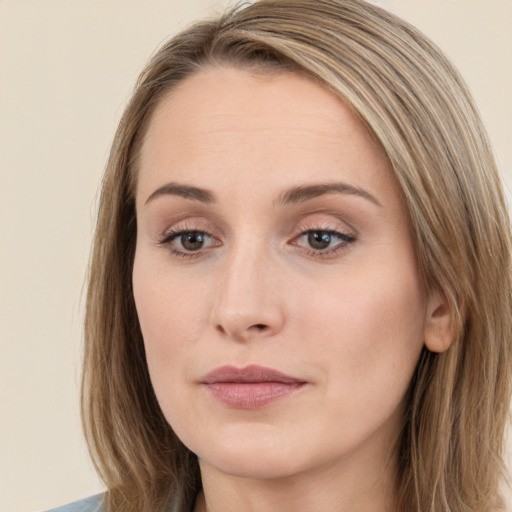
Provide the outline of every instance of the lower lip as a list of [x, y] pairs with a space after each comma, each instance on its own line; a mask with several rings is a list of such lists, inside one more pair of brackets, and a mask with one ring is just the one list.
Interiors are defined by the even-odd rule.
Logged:
[[214, 397], [224, 404], [232, 408], [243, 409], [255, 409], [263, 407], [269, 404], [292, 394], [302, 387], [305, 384], [298, 382], [289, 383], [273, 382], [239, 383], [222, 382], [206, 384], [207, 389], [212, 393]]

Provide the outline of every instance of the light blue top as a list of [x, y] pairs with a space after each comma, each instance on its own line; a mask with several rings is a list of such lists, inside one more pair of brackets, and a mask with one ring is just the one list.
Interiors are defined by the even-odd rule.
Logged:
[[62, 506], [45, 512], [102, 512], [103, 508], [102, 504], [103, 500], [103, 494], [99, 494]]

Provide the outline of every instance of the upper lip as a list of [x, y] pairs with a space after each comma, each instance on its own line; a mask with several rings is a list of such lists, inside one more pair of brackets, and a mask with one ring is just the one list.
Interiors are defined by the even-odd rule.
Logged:
[[301, 383], [306, 382], [301, 379], [287, 375], [274, 369], [264, 367], [256, 365], [250, 365], [242, 368], [238, 368], [233, 366], [223, 366], [215, 369], [207, 374], [201, 379], [201, 383], [205, 384], [224, 383], [249, 383], [276, 382], [286, 384]]

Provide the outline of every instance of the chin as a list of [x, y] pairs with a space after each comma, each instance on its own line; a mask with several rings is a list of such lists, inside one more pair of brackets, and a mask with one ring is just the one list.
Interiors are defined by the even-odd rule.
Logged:
[[293, 475], [301, 470], [300, 466], [299, 453], [290, 446], [283, 440], [272, 438], [262, 435], [256, 437], [248, 432], [245, 438], [231, 439], [227, 442], [227, 438], [200, 446], [191, 448], [198, 456], [200, 464], [206, 464], [215, 468], [222, 473], [242, 478], [263, 479], [273, 479], [282, 478]]
[[288, 461], [273, 454], [263, 454], [261, 449], [258, 454], [246, 453], [228, 453], [224, 452], [217, 457], [214, 455], [204, 459], [199, 457], [200, 465], [206, 464], [227, 475], [242, 478], [261, 480], [268, 480], [285, 478], [293, 475], [299, 472], [296, 463]]

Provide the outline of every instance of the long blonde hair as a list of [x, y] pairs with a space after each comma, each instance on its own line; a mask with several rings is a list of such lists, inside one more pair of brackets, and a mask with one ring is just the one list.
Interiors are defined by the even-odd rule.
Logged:
[[423, 512], [481, 512], [502, 510], [498, 487], [503, 477], [503, 441], [510, 400], [512, 319], [511, 306], [510, 227], [500, 181], [488, 140], [474, 104], [460, 76], [435, 45], [413, 27], [384, 10], [360, 0], [264, 0], [232, 10], [219, 19], [195, 24], [169, 41], [154, 56], [140, 76], [115, 137], [104, 178], [90, 271], [85, 326], [85, 354], [82, 389], [83, 425], [93, 460], [107, 488], [106, 512], [189, 511], [201, 486], [197, 458], [178, 440], [160, 410], [150, 382], [131, 286], [136, 230], [134, 199], [138, 155], [150, 117], [164, 95], [180, 82], [207, 65], [229, 65], [273, 71], [286, 70], [301, 73], [321, 83], [352, 108], [384, 148], [407, 200], [421, 272], [428, 290], [444, 293], [450, 305], [458, 335], [447, 352], [438, 354], [423, 350], [409, 392], [408, 405], [396, 454], [399, 471], [398, 489], [400, 510]]

